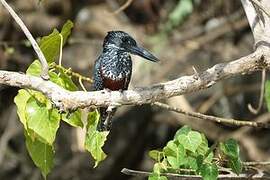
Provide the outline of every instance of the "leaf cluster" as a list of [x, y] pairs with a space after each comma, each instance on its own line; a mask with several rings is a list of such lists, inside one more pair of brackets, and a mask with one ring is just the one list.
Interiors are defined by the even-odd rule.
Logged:
[[[175, 133], [174, 139], [169, 141], [165, 147], [161, 150], [153, 150], [149, 152], [149, 156], [156, 161], [153, 168], [153, 172], [151, 174], [148, 179], [151, 180], [165, 180], [168, 178], [162, 174], [165, 173], [173, 173], [189, 175], [190, 174], [197, 175], [201, 175], [204, 180], [213, 180], [217, 179], [219, 173], [218, 168], [219, 164], [214, 158], [214, 154], [212, 148], [208, 147], [208, 142], [204, 134], [191, 130], [191, 128], [184, 126]], [[226, 160], [222, 159], [229, 163], [227, 163], [227, 167], [231, 168], [233, 172], [239, 174], [242, 169], [242, 165], [241, 161], [239, 157], [239, 149], [238, 145], [234, 139], [230, 139], [219, 144], [220, 152]]]
[[[88, 118], [85, 124], [82, 121], [82, 110], [78, 109], [72, 112], [59, 112], [54, 106], [49, 99], [48, 99], [41, 93], [33, 90], [25, 89], [20, 89], [14, 100], [17, 107], [17, 112], [20, 120], [23, 125], [26, 142], [26, 146], [29, 154], [36, 166], [41, 170], [44, 179], [51, 170], [53, 166], [53, 161], [55, 153], [54, 147], [57, 131], [62, 121], [74, 127], [79, 128], [87, 127], [87, 131], [85, 139], [85, 149], [89, 151], [96, 162], [96, 166], [101, 161], [105, 159], [106, 155], [101, 148], [106, 140], [107, 132], [99, 132], [95, 130], [99, 119], [99, 115], [96, 111], [88, 113]], [[41, 38], [39, 45], [50, 67], [49, 74], [50, 80], [67, 90], [72, 91], [79, 90], [73, 81], [71, 76], [67, 74], [64, 70], [53, 68], [52, 64], [55, 63], [61, 49], [66, 42], [71, 32], [73, 25], [72, 21], [67, 21], [60, 32], [56, 29], [49, 35]], [[39, 76], [41, 72], [41, 63], [36, 59], [27, 69], [26, 74], [34, 76]]]

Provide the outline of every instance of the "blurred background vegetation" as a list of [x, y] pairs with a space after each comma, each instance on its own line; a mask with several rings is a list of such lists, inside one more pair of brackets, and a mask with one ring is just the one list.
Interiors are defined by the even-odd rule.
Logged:
[[[9, 2], [24, 21], [34, 37], [46, 36], [55, 28], [60, 29], [65, 22], [69, 19], [73, 21], [75, 26], [71, 36], [63, 51], [63, 65], [85, 76], [92, 77], [93, 65], [102, 47], [103, 38], [109, 30], [123, 30], [134, 36], [136, 40], [152, 51], [162, 61], [158, 64], [153, 64], [134, 56], [133, 76], [130, 87], [146, 86], [154, 83], [163, 82], [185, 75], [193, 74], [193, 66], [200, 72], [217, 63], [233, 60], [249, 53], [253, 50], [253, 39], [243, 10], [240, 1], [228, 0], [133, 0], [125, 10], [115, 12], [127, 0], [10, 0]], [[239, 141], [241, 148], [243, 160], [252, 161], [270, 160], [270, 131], [261, 129], [257, 130], [247, 127], [237, 128], [191, 118], [156, 108], [149, 105], [120, 107], [114, 118], [114, 124], [105, 147], [108, 158], [93, 170], [93, 162], [87, 152], [82, 151], [81, 145], [83, 140], [82, 132], [62, 123], [58, 134], [56, 148], [56, 165], [48, 178], [52, 180], [115, 179], [139, 179], [120, 174], [121, 168], [127, 168], [143, 170], [152, 170], [153, 162], [147, 155], [149, 150], [163, 147], [173, 136], [178, 128], [186, 124], [192, 128], [206, 134], [211, 144], [223, 137], [232, 137]], [[220, 82], [209, 89], [184, 96], [175, 97], [167, 100], [168, 104], [185, 109], [227, 118], [246, 119], [266, 121], [270, 120], [270, 115], [264, 106], [260, 113], [255, 115], [248, 111], [247, 104], [257, 105], [259, 97], [260, 85], [260, 72], [249, 75], [241, 76]], [[41, 179], [40, 173], [28, 156], [24, 142], [23, 129], [18, 120], [13, 99], [19, 89], [0, 85], [0, 179], [29, 180]], [[24, 72], [35, 56], [34, 52], [22, 32], [4, 8], [0, 6], [0, 69]], [[91, 84], [84, 82], [86, 88], [91, 91]]]

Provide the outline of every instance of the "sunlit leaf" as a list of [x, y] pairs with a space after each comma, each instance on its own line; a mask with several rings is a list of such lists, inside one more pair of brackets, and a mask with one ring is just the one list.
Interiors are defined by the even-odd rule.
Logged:
[[163, 147], [163, 151], [165, 155], [166, 156], [176, 156], [176, 152], [177, 146], [173, 140], [171, 140], [171, 142], [170, 140], [164, 148]]
[[199, 145], [196, 152], [199, 154], [204, 156], [208, 151], [209, 150], [208, 143], [207, 139], [206, 139], [205, 135], [201, 134], [202, 140], [201, 144]]
[[72, 28], [73, 28], [73, 24], [72, 21], [68, 20], [63, 26], [61, 32], [61, 33], [63, 37], [63, 46], [66, 42], [68, 37], [70, 36]]
[[50, 144], [51, 146], [55, 139], [56, 133], [59, 127], [60, 117], [56, 109], [47, 109], [46, 104], [43, 104], [39, 102], [33, 97], [32, 97], [27, 101], [26, 110], [26, 120], [28, 128], [32, 130], [37, 134], [49, 144]]
[[201, 143], [202, 142], [202, 138], [200, 133], [195, 131], [192, 131], [190, 132], [186, 135], [183, 134], [179, 135], [177, 139], [179, 143], [183, 145], [185, 149], [189, 150], [195, 153], [195, 152]]
[[160, 175], [156, 173], [152, 173], [148, 178], [148, 180], [167, 180], [169, 179], [165, 176], [160, 176]]
[[218, 166], [217, 168], [216, 164], [212, 164], [206, 163], [207, 164], [203, 164], [201, 167], [200, 171], [201, 175], [203, 178], [203, 180], [216, 180], [218, 176]]
[[26, 132], [24, 133], [26, 140], [26, 146], [29, 154], [36, 166], [41, 170], [42, 174], [46, 180], [47, 173], [48, 174], [50, 172], [53, 166], [54, 151], [52, 146], [47, 144], [40, 141], [36, 138], [35, 139], [31, 138]]
[[17, 107], [17, 113], [19, 117], [19, 118], [23, 125], [25, 129], [27, 129], [26, 118], [25, 109], [28, 99], [32, 96], [25, 90], [22, 89], [18, 91], [18, 93], [14, 99], [14, 101]]
[[28, 68], [26, 72], [26, 74], [35, 76], [39, 76], [41, 72], [41, 65], [39, 61], [37, 60], [35, 60]]
[[166, 156], [169, 163], [173, 168], [179, 168], [182, 163], [184, 158], [186, 154], [186, 152], [182, 144], [180, 144], [176, 145], [173, 141], [169, 141], [165, 147], [163, 149], [165, 156]]
[[183, 158], [182, 164], [183, 164], [185, 168], [194, 169], [192, 170], [197, 170], [198, 168], [197, 159], [196, 159], [193, 157], [190, 156], [186, 157], [184, 160]]
[[69, 124], [70, 125], [75, 127], [79, 127], [83, 128], [83, 122], [81, 120], [81, 110], [77, 110], [77, 111], [70, 113], [66, 113], [62, 114], [62, 120]]
[[79, 90], [78, 89], [76, 85], [75, 85], [70, 76], [69, 76], [64, 72], [61, 70], [59, 72], [58, 78], [62, 79], [61, 80], [61, 83], [59, 85], [68, 90], [73, 91]]
[[156, 150], [151, 150], [153, 151], [149, 151], [148, 155], [150, 155], [148, 156], [152, 158], [152, 159], [157, 161], [160, 162], [163, 157], [163, 152]]
[[183, 135], [187, 135], [191, 130], [191, 128], [187, 126], [184, 126], [178, 130], [175, 134], [174, 139], [177, 139], [179, 137], [177, 136]]
[[96, 130], [99, 119], [99, 113], [96, 111], [89, 113], [88, 118], [87, 131], [85, 141], [85, 146], [86, 150], [90, 152], [92, 156], [95, 160], [95, 167], [102, 161], [106, 158], [107, 155], [103, 152], [102, 147], [104, 146], [106, 139], [106, 138], [109, 133], [109, 131], [106, 131], [100, 132]]
[[[40, 44], [40, 47], [47, 61], [50, 63], [54, 62], [56, 58], [59, 54], [60, 50], [61, 38], [59, 34], [60, 34], [58, 30], [54, 29], [52, 33], [49, 35], [42, 38], [39, 44]], [[73, 24], [71, 21], [67, 21], [67, 22], [63, 27], [61, 31], [61, 34], [63, 38], [63, 46], [70, 34]]]

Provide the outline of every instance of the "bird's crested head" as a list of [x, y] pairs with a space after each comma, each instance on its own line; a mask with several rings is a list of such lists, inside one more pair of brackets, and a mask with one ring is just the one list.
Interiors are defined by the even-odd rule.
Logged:
[[149, 52], [149, 51], [142, 47], [137, 45], [137, 42], [127, 33], [123, 31], [109, 31], [104, 40], [103, 47], [105, 49], [110, 49], [112, 48], [117, 50], [126, 52], [140, 56], [148, 60], [155, 62], [159, 61], [158, 58], [157, 58]]

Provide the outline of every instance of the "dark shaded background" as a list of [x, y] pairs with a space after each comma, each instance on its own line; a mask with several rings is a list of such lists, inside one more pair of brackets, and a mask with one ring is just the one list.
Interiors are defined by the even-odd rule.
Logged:
[[[50, 33], [54, 27], [61, 28], [66, 20], [70, 19], [74, 22], [75, 27], [66, 47], [64, 48], [63, 61], [65, 67], [69, 67], [85, 76], [92, 76], [93, 64], [101, 49], [103, 38], [109, 30], [123, 30], [134, 36], [136, 40], [152, 51], [155, 55], [161, 59], [161, 63], [155, 64], [143, 60], [137, 57], [133, 57], [134, 71], [130, 89], [134, 86], [144, 86], [173, 79], [183, 75], [193, 74], [192, 65], [200, 72], [215, 64], [235, 59], [250, 53], [253, 48], [253, 39], [243, 10], [240, 1], [230, 0], [204, 0], [194, 6], [192, 14], [185, 19], [183, 23], [163, 33], [170, 23], [169, 16], [173, 9], [177, 4], [178, 0], [135, 0], [125, 11], [115, 15], [111, 13], [126, 1], [122, 0], [45, 0], [40, 2], [36, 0], [10, 0], [9, 2], [23, 19], [35, 38]], [[57, 134], [55, 166], [48, 179], [54, 180], [113, 179], [117, 180], [126, 179], [139, 179], [121, 174], [121, 169], [125, 167], [140, 170], [151, 170], [153, 163], [147, 155], [149, 150], [162, 147], [172, 138], [177, 129], [185, 124], [206, 134], [211, 144], [222, 137], [232, 137], [238, 140], [241, 146], [243, 160], [254, 161], [266, 161], [270, 159], [269, 153], [270, 147], [270, 130], [252, 129], [247, 127], [237, 128], [191, 118], [146, 105], [121, 107], [118, 111], [114, 119], [113, 129], [105, 147], [108, 157], [98, 168], [93, 169], [93, 162], [89, 154], [82, 150], [83, 136], [81, 131], [70, 127], [63, 122]], [[222, 117], [244, 119], [268, 121], [270, 117], [265, 105], [258, 116], [250, 113], [247, 107], [248, 102], [257, 107], [260, 87], [260, 72], [249, 75], [241, 76], [220, 82], [210, 89], [167, 100], [168, 104], [182, 108]], [[23, 129], [16, 114], [16, 108], [12, 100], [19, 89], [0, 85], [0, 179], [29, 180], [42, 179], [39, 171], [28, 156], [24, 142]], [[0, 69], [24, 72], [35, 57], [34, 51], [25, 42], [25, 36], [3, 7], [0, 7]], [[85, 86], [90, 90], [92, 85], [85, 82]]]

